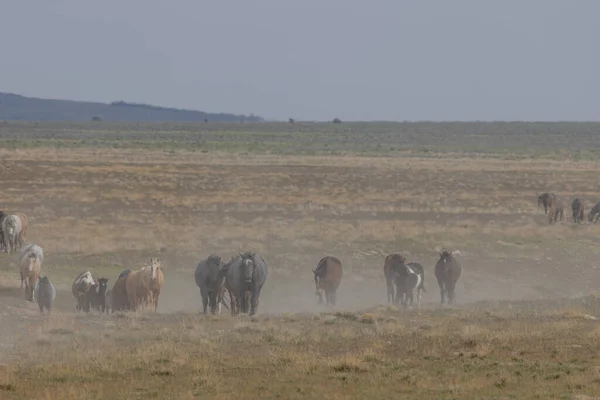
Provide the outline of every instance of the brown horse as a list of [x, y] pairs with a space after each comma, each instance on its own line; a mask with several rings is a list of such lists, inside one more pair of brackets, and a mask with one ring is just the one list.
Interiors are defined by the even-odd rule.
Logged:
[[325, 295], [327, 306], [335, 306], [336, 302], [336, 293], [342, 278], [342, 266], [341, 262], [338, 258], [331, 256], [326, 256], [321, 259], [318, 264], [317, 267], [313, 272], [315, 281], [316, 293], [319, 297], [319, 304], [322, 304], [323, 300], [323, 292]]
[[551, 207], [555, 200], [555, 194], [551, 193], [544, 193], [537, 197], [538, 203], [538, 207], [542, 205], [544, 206], [545, 215], [546, 214], [548, 213], [548, 209]]
[[27, 233], [28, 223], [29, 223], [28, 218], [25, 213], [21, 212], [16, 212], [14, 215], [18, 216], [21, 220], [21, 226], [22, 226], [20, 234], [18, 239], [19, 245], [19, 247], [22, 247], [25, 242], [26, 237]]
[[21, 280], [21, 284], [25, 283], [25, 294], [26, 300], [33, 302], [34, 301], [33, 294], [36, 285], [38, 281], [41, 270], [41, 262], [39, 258], [34, 254], [30, 254], [28, 257], [21, 260], [20, 271]]
[[385, 259], [384, 264], [384, 275], [386, 280], [388, 303], [397, 303], [397, 295], [395, 292], [394, 284], [395, 282], [395, 276], [399, 267], [403, 267], [405, 262], [405, 257], [398, 253], [393, 253], [388, 255]]
[[549, 213], [548, 211], [549, 219], [549, 224], [556, 223], [560, 217], [560, 221], [562, 221], [564, 216], [564, 210], [565, 204], [564, 200], [558, 197], [555, 197], [554, 202], [549, 208]]
[[130, 309], [126, 286], [126, 281], [128, 276], [132, 271], [129, 269], [122, 271], [118, 278], [115, 282], [111, 291], [110, 298], [110, 307], [113, 312], [123, 310], [128, 310]]
[[151, 265], [147, 267], [144, 271], [142, 275], [142, 281], [146, 289], [148, 295], [147, 304], [153, 306], [154, 312], [157, 312], [159, 298], [164, 280], [164, 275], [162, 271], [161, 262], [157, 259], [151, 259]]
[[137, 310], [141, 307], [152, 305], [156, 313], [158, 305], [158, 300], [164, 279], [164, 275], [162, 271], [159, 259], [150, 259], [150, 265], [145, 266], [136, 271], [132, 271], [127, 277], [126, 282], [126, 288], [129, 305], [132, 310]]

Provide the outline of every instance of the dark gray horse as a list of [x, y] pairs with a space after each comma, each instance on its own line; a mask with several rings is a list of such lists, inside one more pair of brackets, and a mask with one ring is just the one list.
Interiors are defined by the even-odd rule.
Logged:
[[230, 296], [231, 302], [231, 312], [233, 316], [240, 312], [247, 313], [251, 316], [257, 314], [260, 292], [267, 278], [267, 265], [263, 258], [258, 254], [251, 252], [246, 252], [235, 257], [221, 269], [220, 275], [225, 276], [225, 284]]
[[41, 314], [45, 308], [49, 314], [52, 309], [56, 295], [55, 288], [49, 280], [47, 276], [43, 276], [39, 278], [38, 282], [34, 291], [34, 298], [36, 298]]
[[576, 223], [580, 223], [583, 221], [584, 215], [584, 205], [582, 200], [578, 198], [577, 198], [573, 200], [572, 205], [572, 209], [573, 221]]
[[7, 249], [3, 230], [2, 229], [3, 222], [7, 215], [4, 211], [0, 210], [0, 251], [7, 251]]
[[444, 251], [439, 254], [440, 258], [436, 263], [434, 272], [440, 289], [441, 297], [441, 304], [445, 302], [446, 295], [448, 299], [448, 304], [452, 304], [455, 300], [455, 285], [461, 274], [462, 268], [458, 261], [455, 259], [455, 255], [461, 254], [456, 250], [452, 252]]
[[598, 202], [590, 211], [588, 215], [588, 222], [592, 222], [596, 223], [600, 217], [600, 202]]
[[202, 300], [204, 314], [207, 314], [207, 307], [210, 306], [210, 311], [213, 315], [218, 311], [220, 315], [221, 308], [223, 287], [224, 279], [224, 275], [220, 273], [222, 264], [221, 257], [215, 254], [211, 254], [209, 257], [201, 261], [197, 266], [194, 275], [194, 277], [196, 284], [200, 289]]

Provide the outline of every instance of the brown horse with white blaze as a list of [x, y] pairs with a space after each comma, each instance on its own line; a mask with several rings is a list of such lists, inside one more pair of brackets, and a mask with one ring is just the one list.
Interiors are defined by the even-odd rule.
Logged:
[[21, 280], [21, 284], [25, 283], [25, 292], [26, 300], [33, 302], [34, 298], [33, 293], [35, 288], [38, 281], [41, 270], [41, 262], [39, 258], [34, 254], [30, 254], [29, 256], [21, 260], [20, 270]]
[[320, 260], [315, 270], [313, 270], [316, 292], [319, 297], [319, 304], [323, 304], [323, 293], [325, 296], [327, 306], [336, 306], [336, 294], [342, 279], [342, 263], [338, 258], [331, 256], [326, 256]]
[[134, 311], [144, 306], [152, 305], [155, 312], [157, 311], [159, 297], [164, 279], [164, 275], [162, 271], [160, 259], [150, 258], [150, 264], [143, 267], [136, 271], [129, 273], [126, 279], [126, 291], [130, 308]]

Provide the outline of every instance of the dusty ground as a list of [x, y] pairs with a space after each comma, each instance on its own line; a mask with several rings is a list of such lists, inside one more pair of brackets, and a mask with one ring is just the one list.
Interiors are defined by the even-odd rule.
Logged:
[[[543, 148], [546, 153], [514, 158], [493, 152], [463, 154], [425, 151], [382, 155], [295, 155], [240, 151], [214, 152], [128, 148], [30, 146], [13, 148], [14, 137], [0, 150], [1, 210], [25, 212], [30, 217], [29, 240], [45, 248], [44, 270], [59, 290], [54, 315], [41, 317], [34, 304], [27, 303], [19, 289], [16, 255], [0, 254], [0, 398], [238, 398], [241, 391], [249, 398], [389, 398], [392, 394], [439, 398], [572, 398], [577, 395], [600, 395], [600, 376], [596, 366], [600, 333], [595, 318], [600, 308], [594, 293], [600, 285], [599, 254], [596, 244], [600, 225], [574, 225], [567, 209], [568, 220], [550, 227], [535, 197], [548, 189], [568, 197], [581, 196], [588, 210], [600, 199], [596, 179], [599, 163], [593, 157], [580, 160]], [[200, 296], [192, 277], [197, 262], [214, 251], [226, 259], [247, 248], [261, 253], [269, 265], [269, 275], [262, 293], [258, 318], [200, 317]], [[138, 267], [151, 256], [162, 259], [166, 278], [157, 315], [77, 315], [69, 286], [77, 273], [89, 269], [96, 276], [108, 276], [110, 287], [121, 270]], [[397, 250], [425, 266], [426, 291], [421, 312], [387, 308], [382, 266], [386, 254]], [[335, 311], [318, 308], [310, 270], [327, 253], [341, 258], [345, 271]], [[460, 249], [463, 272], [457, 286], [457, 307], [439, 310], [439, 291], [432, 272], [439, 249]]]

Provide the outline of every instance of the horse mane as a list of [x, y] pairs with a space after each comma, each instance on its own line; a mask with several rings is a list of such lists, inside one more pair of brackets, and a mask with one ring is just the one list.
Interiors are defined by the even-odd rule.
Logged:
[[334, 257], [327, 256], [325, 257], [323, 257], [319, 262], [316, 269], [313, 271], [315, 275], [321, 277], [323, 273], [323, 269], [324, 269], [328, 259], [332, 259]]
[[217, 279], [224, 279], [224, 278], [227, 274], [228, 273], [231, 262], [228, 263], [222, 264], [221, 263], [220, 268], [217, 274]]
[[208, 263], [212, 263], [216, 264], [220, 266], [221, 264], [221, 257], [214, 253], [213, 253], [208, 256], [207, 261]]
[[396, 261], [394, 260], [399, 260], [406, 261], [406, 259], [401, 253], [395, 252], [397, 253], [391, 253], [390, 255], [390, 259]]
[[129, 275], [132, 271], [131, 269], [127, 269], [123, 271], [119, 274], [119, 278], [125, 277]]
[[246, 251], [248, 252], [240, 253], [239, 252], [240, 257], [244, 260], [245, 259], [250, 259], [253, 261], [255, 261], [255, 257], [256, 253], [251, 251]]

